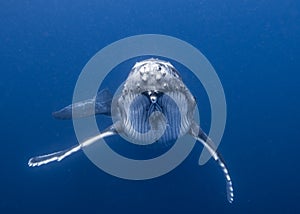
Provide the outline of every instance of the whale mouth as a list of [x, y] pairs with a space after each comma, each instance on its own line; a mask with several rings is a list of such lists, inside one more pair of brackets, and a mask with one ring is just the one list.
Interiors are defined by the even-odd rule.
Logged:
[[121, 124], [120, 130], [121, 130], [119, 134], [124, 138], [131, 143], [139, 145], [147, 145], [155, 143], [166, 145], [172, 144], [180, 137], [184, 135], [188, 132], [193, 116], [193, 106], [191, 110], [186, 94], [179, 91], [169, 92], [163, 92], [159, 90], [147, 90], [139, 93], [132, 93], [122, 94], [116, 101], [116, 105], [111, 105], [116, 107], [112, 114], [115, 122]]

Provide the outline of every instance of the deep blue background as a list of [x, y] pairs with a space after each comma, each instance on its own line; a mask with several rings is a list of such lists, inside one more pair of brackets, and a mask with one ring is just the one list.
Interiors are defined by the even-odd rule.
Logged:
[[[211, 0], [203, 1], [190, 0], [182, 1], [135, 0], [127, 1], [106, 0], [98, 1], [7, 1], [0, 2], [0, 65], [1, 71], [0, 88], [1, 136], [0, 213], [185, 213], [300, 213], [300, 184], [299, 147], [300, 93], [300, 6], [298, 0], [232, 1]], [[51, 116], [51, 112], [71, 102], [73, 90], [78, 76], [86, 63], [98, 50], [115, 41], [128, 36], [147, 33], [166, 34], [185, 40], [201, 50], [214, 66], [221, 80], [226, 94], [228, 111], [227, 125], [222, 143], [219, 148], [229, 166], [234, 182], [236, 196], [234, 204], [230, 204], [226, 201], [223, 175], [213, 161], [201, 167], [196, 164], [202, 147], [199, 143], [188, 158], [177, 168], [167, 175], [149, 181], [130, 181], [118, 179], [99, 170], [81, 152], [59, 163], [50, 164], [39, 168], [28, 168], [27, 163], [29, 157], [49, 151], [65, 148], [77, 142], [75, 136], [71, 121], [55, 121]]]

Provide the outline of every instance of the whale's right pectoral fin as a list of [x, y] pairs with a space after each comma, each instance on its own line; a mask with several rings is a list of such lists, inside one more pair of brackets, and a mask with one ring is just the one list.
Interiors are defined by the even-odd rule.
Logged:
[[29, 159], [28, 164], [31, 167], [43, 165], [54, 161], [60, 161], [66, 157], [67, 157], [76, 152], [96, 142], [99, 140], [109, 136], [117, 134], [117, 132], [113, 126], [107, 129], [103, 132], [95, 136], [90, 138], [83, 142], [78, 145], [73, 146], [67, 149], [60, 151], [44, 155], [33, 157]]
[[52, 114], [55, 119], [73, 119], [86, 117], [99, 114], [110, 115], [111, 113], [111, 104], [113, 96], [111, 94], [107, 89], [103, 89], [105, 90], [100, 91], [94, 98], [74, 103], [65, 107], [58, 111], [52, 113]]

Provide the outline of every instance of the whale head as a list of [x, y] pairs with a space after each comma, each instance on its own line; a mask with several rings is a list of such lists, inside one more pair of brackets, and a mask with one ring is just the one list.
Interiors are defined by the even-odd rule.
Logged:
[[196, 102], [193, 96], [183, 82], [179, 73], [171, 63], [162, 60], [151, 58], [137, 63], [133, 66], [126, 80], [123, 85], [122, 92], [114, 100], [112, 106], [112, 113], [118, 132], [131, 142], [141, 145], [145, 145], [155, 142], [161, 142], [165, 143], [172, 142], [188, 132], [193, 121], [195, 106]]

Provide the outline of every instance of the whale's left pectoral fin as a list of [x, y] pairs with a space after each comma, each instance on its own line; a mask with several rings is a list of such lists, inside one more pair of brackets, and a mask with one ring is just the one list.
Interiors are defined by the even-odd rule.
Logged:
[[95, 136], [90, 138], [83, 142], [78, 145], [73, 146], [67, 149], [60, 151], [44, 155], [33, 157], [29, 159], [28, 164], [31, 167], [43, 165], [54, 161], [60, 161], [66, 157], [67, 157], [76, 152], [92, 144], [105, 137], [106, 137], [117, 134], [117, 132], [113, 126], [107, 129], [103, 132]]
[[224, 174], [226, 181], [227, 198], [230, 203], [234, 202], [233, 201], [234, 196], [233, 189], [232, 181], [227, 167], [221, 155], [217, 150], [213, 142], [202, 130], [199, 126], [194, 123], [191, 128], [190, 133], [196, 140], [203, 144], [204, 147], [208, 150], [211, 155], [221, 168]]
[[64, 120], [69, 119], [73, 119], [86, 117], [99, 114], [110, 115], [111, 113], [111, 104], [113, 96], [111, 94], [107, 89], [103, 89], [105, 90], [100, 91], [94, 98], [74, 103], [65, 107], [58, 111], [52, 113], [53, 117], [56, 119], [60, 119]]

